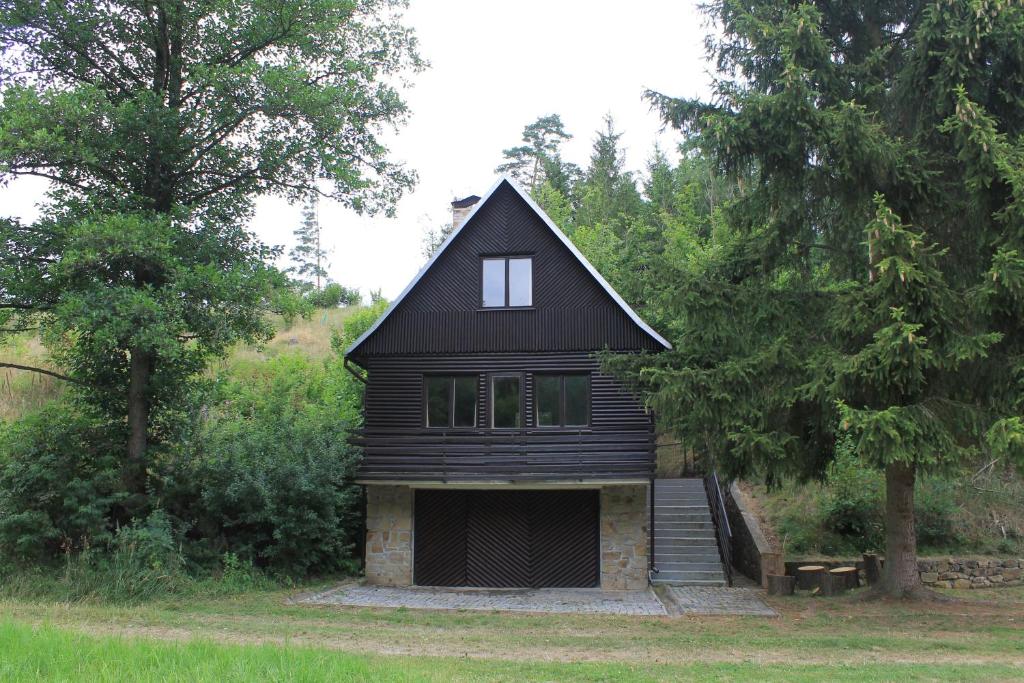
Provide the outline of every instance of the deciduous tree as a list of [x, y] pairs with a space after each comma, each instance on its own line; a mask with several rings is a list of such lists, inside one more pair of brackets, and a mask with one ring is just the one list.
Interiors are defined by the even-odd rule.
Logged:
[[421, 67], [413, 34], [399, 20], [400, 0], [149, 0], [144, 2], [67, 0], [0, 0], [0, 180], [36, 175], [53, 183], [41, 220], [29, 226], [7, 221], [0, 229], [0, 310], [37, 322], [68, 377], [88, 388], [95, 401], [128, 422], [126, 482], [132, 492], [144, 491], [149, 438], [160, 435], [153, 411], [174, 400], [205, 360], [240, 339], [259, 340], [271, 334], [262, 313], [274, 305], [283, 277], [266, 264], [272, 255], [246, 228], [256, 195], [273, 192], [296, 200], [318, 190], [313, 179], [326, 179], [333, 199], [360, 211], [390, 211], [414, 175], [390, 159], [377, 131], [401, 122], [407, 110], [396, 88], [407, 73]]

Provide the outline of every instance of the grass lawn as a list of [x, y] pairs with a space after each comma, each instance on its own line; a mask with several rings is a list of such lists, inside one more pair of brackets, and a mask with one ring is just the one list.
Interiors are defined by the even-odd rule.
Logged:
[[957, 592], [962, 601], [948, 604], [867, 603], [853, 597], [828, 600], [802, 597], [772, 601], [781, 618], [648, 618], [353, 609], [286, 605], [286, 591], [253, 592], [229, 598], [153, 602], [136, 606], [6, 600], [0, 603], [0, 680], [469, 680], [896, 680], [1024, 680], [1024, 588]]

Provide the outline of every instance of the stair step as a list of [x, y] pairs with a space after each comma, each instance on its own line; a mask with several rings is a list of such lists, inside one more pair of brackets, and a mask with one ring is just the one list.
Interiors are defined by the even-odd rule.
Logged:
[[662, 570], [654, 574], [658, 581], [725, 581], [725, 576], [720, 568], [718, 571], [670, 571]]
[[667, 552], [670, 551], [678, 551], [688, 549], [696, 549], [713, 548], [717, 549], [717, 543], [715, 539], [686, 539], [664, 538], [662, 539], [655, 539], [655, 549]]
[[720, 562], [676, 562], [656, 561], [656, 566], [660, 572], [673, 571], [696, 572], [716, 572], [721, 573], [721, 566]]
[[655, 555], [658, 560], [663, 561], [693, 561], [700, 562], [709, 561], [720, 562], [720, 556], [717, 548], [671, 549], [667, 549], [656, 545], [655, 550]]
[[659, 522], [656, 527], [656, 531], [669, 530], [696, 529], [714, 529], [714, 525], [710, 520], [696, 521], [676, 521], [667, 521]]
[[689, 586], [726, 587], [726, 583], [724, 579], [718, 580], [683, 580], [661, 579], [656, 578], [652, 580], [652, 584], [658, 585], [659, 584], [666, 585]]
[[714, 529], [666, 529], [656, 528], [655, 533], [655, 539], [717, 539]]

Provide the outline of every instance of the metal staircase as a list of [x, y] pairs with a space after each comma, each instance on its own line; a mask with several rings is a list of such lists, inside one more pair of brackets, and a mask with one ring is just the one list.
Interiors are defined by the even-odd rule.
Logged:
[[[729, 574], [723, 567], [723, 559], [729, 555], [720, 553], [719, 540], [728, 538], [719, 533], [718, 526], [726, 525], [723, 509], [718, 521], [714, 517], [704, 479], [696, 478], [658, 479], [654, 481], [653, 516], [654, 567], [657, 571], [651, 574], [652, 583], [683, 585], [714, 586], [729, 586]], [[720, 505], [720, 498], [712, 502]]]

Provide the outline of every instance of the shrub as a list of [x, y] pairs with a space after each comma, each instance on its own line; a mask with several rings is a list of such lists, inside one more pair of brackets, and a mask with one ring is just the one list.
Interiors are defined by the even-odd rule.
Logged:
[[0, 554], [19, 562], [41, 562], [90, 545], [104, 547], [111, 542], [120, 505], [126, 498], [120, 479], [118, 458], [114, 455], [122, 450], [123, 432], [119, 426], [109, 424], [89, 415], [71, 400], [63, 399], [0, 430]]
[[218, 378], [208, 400], [207, 416], [167, 475], [167, 506], [190, 526], [192, 558], [201, 561], [229, 553], [280, 574], [295, 575], [335, 572], [345, 567], [361, 531], [361, 491], [352, 481], [359, 453], [347, 443], [348, 429], [358, 423], [359, 388], [335, 360], [324, 365], [295, 355], [283, 355], [260, 366], [259, 373], [241, 380]]
[[835, 460], [829, 465], [826, 475], [827, 494], [823, 500], [822, 521], [825, 532], [837, 535], [842, 541], [836, 550], [841, 550], [844, 544], [859, 552], [879, 548], [884, 545], [884, 502], [881, 478], [877, 471], [865, 467], [853, 452], [849, 437], [844, 435], [837, 444]]
[[306, 298], [308, 302], [317, 308], [334, 308], [340, 306], [360, 305], [362, 298], [361, 294], [357, 288], [348, 288], [336, 283], [328, 283], [321, 291], [311, 291]]
[[918, 545], [925, 548], [940, 549], [956, 548], [963, 540], [955, 528], [954, 521], [958, 515], [955, 486], [952, 482], [939, 478], [929, 477], [920, 479], [915, 495], [915, 526]]
[[105, 588], [108, 596], [125, 599], [146, 598], [171, 592], [183, 578], [184, 562], [179, 543], [175, 539], [170, 519], [163, 510], [157, 509], [143, 520], [134, 520], [129, 524], [118, 529], [113, 541], [113, 549], [109, 561], [109, 586]]

